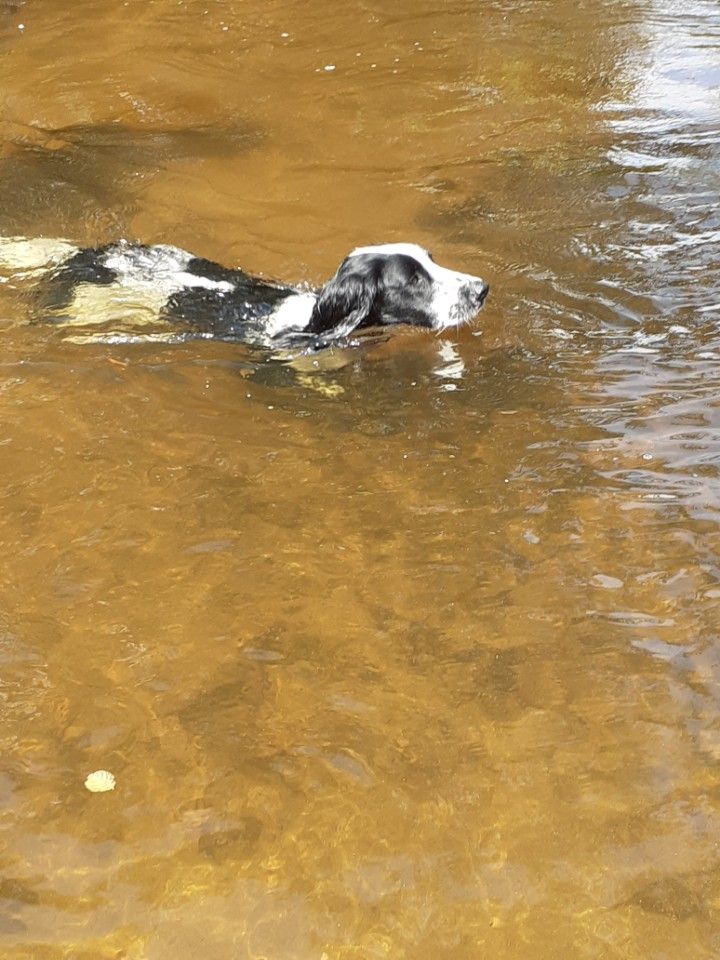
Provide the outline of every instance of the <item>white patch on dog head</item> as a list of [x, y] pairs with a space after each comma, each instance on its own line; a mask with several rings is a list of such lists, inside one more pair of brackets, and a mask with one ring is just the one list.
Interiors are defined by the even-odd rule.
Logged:
[[427, 270], [427, 264], [434, 265], [429, 252], [419, 245], [411, 243], [389, 243], [359, 247], [352, 250], [349, 256], [368, 254], [391, 255], [402, 255], [412, 257], [422, 264]]

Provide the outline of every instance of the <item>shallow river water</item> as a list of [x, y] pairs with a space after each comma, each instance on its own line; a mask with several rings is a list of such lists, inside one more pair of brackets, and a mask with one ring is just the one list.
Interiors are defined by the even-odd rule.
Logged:
[[[720, 954], [720, 10], [711, 0], [502, 0], [291, 2], [276, 0], [3, 0], [0, 4], [0, 236], [61, 237], [88, 244], [123, 236], [168, 244], [284, 280], [321, 283], [354, 244], [417, 240], [448, 265], [485, 276], [493, 290], [477, 327], [441, 337], [414, 332], [295, 366], [226, 343], [90, 343], [29, 319], [28, 292], [10, 276], [0, 286], [0, 955], [9, 960], [439, 960], [712, 959]], [[117, 777], [115, 792], [91, 795], [82, 785], [88, 772], [103, 768]]]

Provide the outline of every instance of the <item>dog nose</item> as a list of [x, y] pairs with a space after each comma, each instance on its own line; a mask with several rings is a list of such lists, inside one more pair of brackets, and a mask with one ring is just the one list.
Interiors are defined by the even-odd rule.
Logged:
[[477, 304], [478, 306], [482, 306], [489, 292], [490, 285], [480, 279], [472, 284], [471, 292], [472, 298]]

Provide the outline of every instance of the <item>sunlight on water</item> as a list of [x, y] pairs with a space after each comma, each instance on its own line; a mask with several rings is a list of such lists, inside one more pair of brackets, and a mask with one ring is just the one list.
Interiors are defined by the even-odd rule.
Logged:
[[11, 960], [369, 960], [713, 959], [720, 955], [720, 659], [720, 372], [718, 6], [701, 0], [677, 6], [661, 0], [409, 3], [241, 2], [1, 2], [0, 236], [99, 244], [121, 236], [175, 246], [270, 277], [319, 285], [354, 245], [407, 239], [427, 245], [443, 263], [487, 277], [493, 291], [476, 327], [441, 337], [405, 330], [341, 351], [297, 358], [209, 340], [171, 342], [146, 304], [86, 303], [101, 332], [37, 321], [29, 262], [6, 264], [0, 284], [0, 546], [1, 741], [0, 953]]

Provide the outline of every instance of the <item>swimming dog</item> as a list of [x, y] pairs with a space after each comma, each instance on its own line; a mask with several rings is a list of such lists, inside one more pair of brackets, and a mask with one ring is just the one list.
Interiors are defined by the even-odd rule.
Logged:
[[333, 277], [318, 290], [304, 289], [256, 277], [236, 268], [228, 268], [169, 245], [145, 245], [122, 241], [95, 248], [79, 248], [64, 241], [0, 238], [0, 268], [23, 272], [38, 280], [37, 314], [42, 318], [86, 326], [138, 315], [171, 323], [183, 339], [200, 336], [272, 347], [292, 342], [318, 347], [345, 340], [358, 330], [407, 324], [439, 331], [469, 323], [480, 311], [490, 286], [479, 277], [440, 267], [423, 247], [407, 242], [355, 248], [342, 262]]

